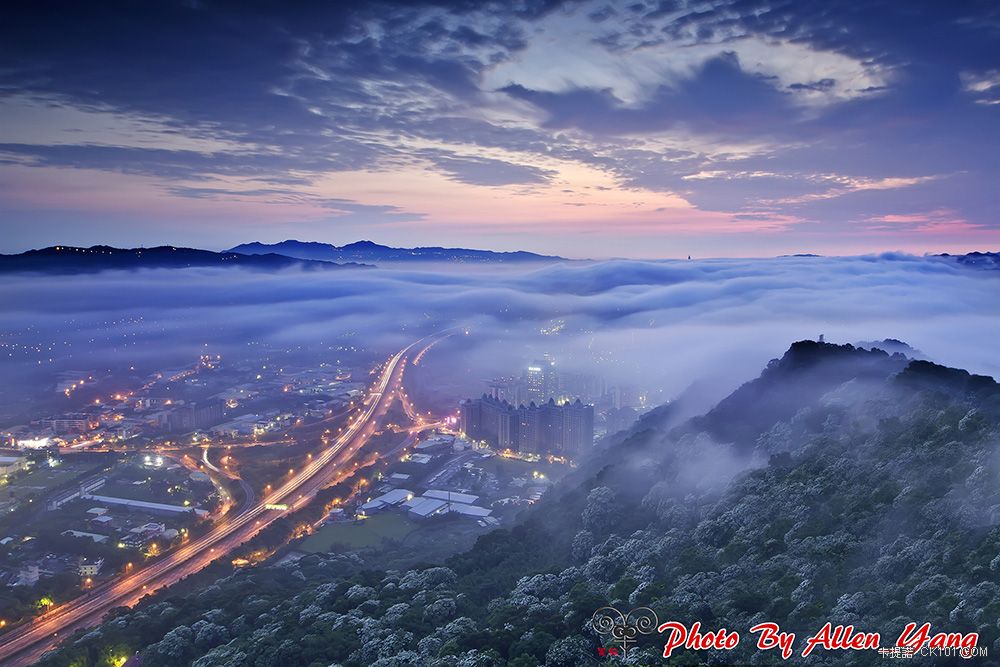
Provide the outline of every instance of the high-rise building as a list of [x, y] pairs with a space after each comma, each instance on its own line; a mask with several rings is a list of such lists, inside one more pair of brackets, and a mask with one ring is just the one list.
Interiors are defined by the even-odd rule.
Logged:
[[550, 398], [548, 402], [541, 406], [541, 422], [540, 447], [546, 451], [562, 453], [566, 451], [565, 432], [565, 419], [566, 411], [564, 406], [555, 404], [554, 400]]
[[528, 400], [533, 402], [540, 403], [546, 399], [546, 378], [547, 364], [543, 361], [535, 361], [528, 366], [525, 373]]
[[[462, 433], [471, 438], [478, 440], [483, 439], [481, 430], [482, 428], [482, 406], [485, 400], [473, 399], [466, 399], [460, 403], [459, 410], [459, 426]], [[494, 401], [495, 397], [490, 396]]]
[[626, 385], [624, 386], [614, 386], [609, 388], [608, 392], [611, 407], [616, 409], [628, 407], [637, 407], [641, 406], [643, 402], [641, 392], [635, 387]]
[[[520, 377], [507, 376], [495, 378], [488, 383], [488, 394], [500, 401], [505, 400], [515, 406], [526, 405], [532, 402], [540, 406], [551, 398], [560, 404], [578, 398], [585, 403], [593, 403], [603, 398], [609, 391], [604, 379], [592, 374], [579, 372], [566, 372], [558, 371], [554, 360], [547, 355], [541, 359], [537, 359], [526, 366]], [[612, 398], [619, 403], [621, 398], [617, 389], [611, 388], [616, 393]]]
[[501, 449], [516, 448], [515, 436], [516, 430], [515, 422], [516, 418], [514, 406], [506, 401], [498, 400], [485, 394], [479, 399], [470, 399], [462, 402], [460, 406], [460, 423], [463, 433], [475, 440], [484, 440]]
[[594, 406], [583, 404], [579, 399], [571, 403], [558, 404], [552, 399], [540, 404], [532, 403], [516, 407], [509, 403], [484, 394], [481, 398], [463, 401], [460, 406], [461, 426], [464, 433], [472, 439], [485, 441], [494, 447], [532, 453], [577, 456], [592, 447], [594, 435]]
[[526, 393], [526, 399], [540, 405], [549, 399], [558, 395], [560, 387], [559, 376], [555, 368], [555, 362], [549, 355], [545, 355], [543, 359], [537, 360], [528, 365], [523, 376]]
[[516, 436], [516, 450], [522, 452], [541, 453], [540, 443], [541, 423], [541, 415], [534, 402], [530, 402], [528, 406], [521, 405], [516, 412], [517, 431]]
[[500, 377], [492, 380], [488, 385], [490, 396], [500, 401], [506, 401], [511, 404], [516, 406], [531, 400], [528, 396], [526, 382], [521, 379], [513, 377]]
[[223, 402], [219, 400], [211, 400], [200, 403], [190, 404], [179, 407], [169, 414], [166, 427], [173, 432], [183, 432], [205, 428], [220, 423], [223, 419]]
[[553, 395], [559, 398], [579, 398], [587, 404], [600, 398], [606, 391], [606, 386], [602, 379], [594, 375], [584, 373], [560, 372], [555, 375], [558, 385], [557, 392]]
[[562, 437], [562, 452], [569, 457], [588, 450], [593, 446], [594, 438], [594, 409], [592, 405], [585, 405], [578, 398], [575, 402], [562, 405], [563, 418]]

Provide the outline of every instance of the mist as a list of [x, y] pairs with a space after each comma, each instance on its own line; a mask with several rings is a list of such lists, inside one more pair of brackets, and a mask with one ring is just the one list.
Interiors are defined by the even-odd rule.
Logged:
[[0, 364], [8, 377], [46, 378], [57, 370], [106, 363], [169, 365], [207, 351], [238, 360], [252, 346], [297, 348], [322, 360], [336, 344], [358, 345], [374, 355], [386, 354], [426, 334], [457, 325], [468, 334], [449, 338], [435, 350], [425, 372], [439, 374], [456, 394], [480, 393], [489, 377], [518, 372], [525, 363], [548, 352], [564, 370], [592, 372], [608, 380], [655, 388], [657, 401], [668, 400], [696, 382], [716, 386], [718, 395], [753, 377], [794, 340], [824, 336], [833, 343], [899, 338], [921, 351], [926, 358], [986, 375], [1000, 376], [1000, 350], [992, 343], [1000, 326], [1000, 294], [995, 273], [962, 267], [940, 259], [891, 254], [851, 258], [786, 257], [762, 260], [640, 261], [577, 262], [523, 269], [445, 267], [266, 273], [235, 269], [181, 269], [110, 272], [75, 276], [9, 275], [0, 286], [5, 353]]

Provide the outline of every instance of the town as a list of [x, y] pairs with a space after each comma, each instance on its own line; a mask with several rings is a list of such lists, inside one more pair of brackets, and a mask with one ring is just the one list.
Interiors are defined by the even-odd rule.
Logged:
[[[200, 354], [192, 363], [144, 374], [85, 371], [58, 372], [52, 393], [72, 408], [4, 428], [0, 465], [0, 584], [8, 592], [0, 597], [0, 630], [12, 628], [119, 578], [131, 577], [187, 545], [195, 544], [255, 507], [290, 516], [306, 502], [267, 502], [280, 486], [298, 477], [360, 420], [361, 411], [372, 404], [371, 384], [385, 366], [368, 350], [352, 345], [339, 345], [334, 363], [315, 363], [292, 350], [260, 350], [234, 362], [218, 354]], [[232, 567], [246, 567], [271, 558], [294, 559], [313, 552], [364, 551], [373, 559], [392, 553], [397, 563], [406, 561], [405, 554], [446, 556], [468, 546], [478, 535], [515, 518], [520, 510], [535, 502], [593, 448], [596, 436], [627, 428], [645, 406], [645, 396], [633, 389], [608, 386], [594, 375], [558, 371], [552, 356], [526, 362], [519, 373], [482, 382], [486, 391], [481, 397], [431, 401], [430, 410], [419, 411], [401, 386], [395, 400], [348, 451], [342, 478], [351, 482], [347, 496], [325, 505], [318, 519], [301, 522], [279, 545], [232, 551]], [[431, 352], [436, 339], [412, 357], [413, 369]]]

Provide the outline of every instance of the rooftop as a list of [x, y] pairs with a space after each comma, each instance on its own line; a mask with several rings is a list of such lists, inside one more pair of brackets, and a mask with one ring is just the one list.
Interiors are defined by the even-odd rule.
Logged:
[[438, 513], [447, 506], [446, 502], [441, 500], [430, 498], [421, 497], [412, 499], [403, 504], [403, 507], [407, 509], [410, 513], [420, 517], [427, 517], [432, 515]]
[[445, 501], [469, 504], [475, 503], [480, 497], [476, 495], [467, 494], [436, 489], [431, 489], [423, 493], [424, 497], [440, 499]]

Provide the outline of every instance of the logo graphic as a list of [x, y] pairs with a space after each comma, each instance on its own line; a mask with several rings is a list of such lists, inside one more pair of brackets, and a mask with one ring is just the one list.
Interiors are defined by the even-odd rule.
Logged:
[[[613, 607], [607, 606], [599, 609], [595, 612], [591, 620], [591, 625], [598, 634], [611, 636], [613, 642], [621, 647], [621, 652], [624, 657], [630, 646], [636, 642], [639, 635], [648, 635], [654, 633], [658, 625], [658, 619], [656, 613], [648, 607], [639, 607], [625, 613]], [[617, 651], [612, 654], [609, 650], [609, 654], [614, 655]]]

